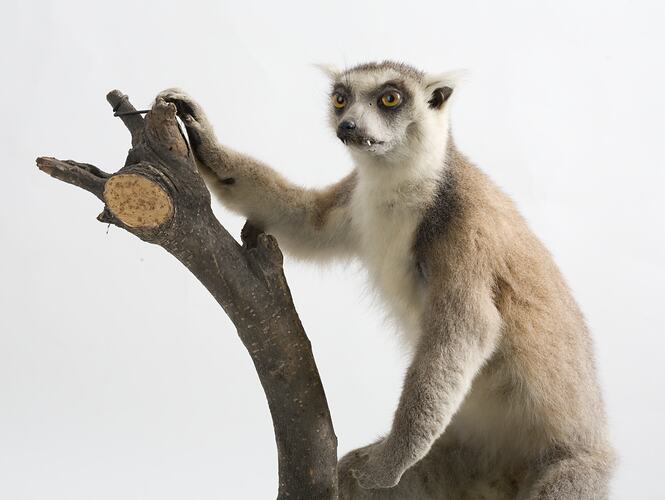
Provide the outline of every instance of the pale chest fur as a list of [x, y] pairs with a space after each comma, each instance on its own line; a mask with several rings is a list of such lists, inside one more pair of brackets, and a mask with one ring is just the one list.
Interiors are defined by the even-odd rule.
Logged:
[[367, 270], [371, 282], [388, 311], [390, 318], [396, 321], [398, 329], [409, 346], [414, 346], [420, 334], [423, 305], [423, 293], [421, 280], [418, 274], [413, 250], [416, 232], [421, 222], [427, 200], [432, 190], [424, 184], [407, 181], [394, 184], [372, 182], [361, 178], [352, 198], [351, 208], [353, 225], [358, 239], [359, 258]]

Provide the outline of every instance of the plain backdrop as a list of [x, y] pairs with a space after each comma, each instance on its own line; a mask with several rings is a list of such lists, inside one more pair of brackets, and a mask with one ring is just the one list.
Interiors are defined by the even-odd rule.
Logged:
[[[309, 186], [326, 185], [350, 171], [350, 158], [326, 124], [328, 81], [311, 63], [346, 65], [386, 58], [402, 60], [432, 72], [466, 67], [471, 75], [454, 96], [452, 119], [457, 145], [515, 199], [519, 207], [556, 257], [592, 327], [614, 443], [621, 457], [612, 498], [661, 499], [665, 430], [665, 320], [664, 152], [665, 84], [665, 5], [662, 1], [384, 2], [69, 2], [4, 0], [0, 8], [1, 113], [0, 123], [0, 498], [13, 500], [266, 499], [276, 496], [276, 452], [268, 409], [255, 371], [229, 320], [203, 287], [171, 256], [121, 230], [95, 221], [102, 205], [91, 194], [51, 179], [37, 170], [33, 161], [38, 154], [77, 159], [113, 172], [123, 164], [129, 144], [128, 133], [106, 104], [105, 92], [116, 87], [128, 93], [137, 107], [146, 107], [160, 90], [176, 85], [186, 89], [204, 105], [223, 142], [266, 161], [293, 180]], [[330, 404], [341, 453], [367, 443], [388, 430], [408, 361], [356, 264], [319, 268], [286, 259], [285, 268], [296, 304], [312, 343]], [[215, 204], [216, 214], [236, 236], [243, 221]]]

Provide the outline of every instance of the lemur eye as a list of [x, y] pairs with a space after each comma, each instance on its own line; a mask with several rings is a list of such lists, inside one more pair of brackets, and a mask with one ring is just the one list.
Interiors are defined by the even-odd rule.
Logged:
[[384, 94], [381, 98], [381, 102], [384, 106], [389, 108], [393, 108], [399, 105], [402, 101], [402, 97], [399, 92], [392, 90], [394, 91], [389, 91]]
[[341, 109], [345, 107], [346, 105], [346, 99], [342, 94], [335, 92], [332, 96], [332, 100], [333, 106], [337, 109]]

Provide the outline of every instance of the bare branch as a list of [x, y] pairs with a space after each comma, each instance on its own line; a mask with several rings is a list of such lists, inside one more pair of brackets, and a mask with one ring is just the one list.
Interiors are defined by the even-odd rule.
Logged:
[[38, 157], [36, 162], [39, 169], [55, 178], [65, 182], [82, 188], [92, 193], [104, 202], [103, 194], [104, 186], [110, 175], [91, 165], [70, 160], [60, 160], [49, 157]]
[[[37, 160], [38, 167], [53, 177], [91, 192], [105, 203], [104, 211], [97, 217], [100, 221], [116, 224], [146, 241], [160, 245], [186, 266], [210, 292], [232, 320], [241, 339], [251, 356], [265, 392], [273, 419], [279, 458], [279, 499], [337, 499], [337, 444], [326, 399], [308, 339], [297, 314], [282, 268], [282, 255], [275, 239], [248, 224], [243, 231], [243, 247], [236, 242], [213, 215], [210, 205], [210, 195], [196, 168], [193, 156], [176, 120], [176, 110], [173, 104], [158, 100], [145, 118], [137, 114], [120, 115], [132, 136], [132, 146], [125, 167], [111, 176], [91, 165], [42, 157]], [[115, 110], [131, 111], [135, 109], [124, 94], [112, 90], [107, 98]]]

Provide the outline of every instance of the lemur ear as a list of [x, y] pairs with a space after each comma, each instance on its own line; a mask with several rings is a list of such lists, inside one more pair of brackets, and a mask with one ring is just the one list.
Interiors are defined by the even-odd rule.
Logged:
[[338, 77], [341, 72], [336, 66], [329, 64], [322, 64], [316, 63], [312, 65], [317, 68], [321, 71], [332, 80], [334, 80]]
[[426, 93], [429, 97], [428, 103], [430, 108], [435, 109], [441, 109], [450, 97], [457, 86], [468, 74], [465, 70], [457, 70], [448, 72], [436, 74], [430, 74], [426, 75], [424, 81]]

